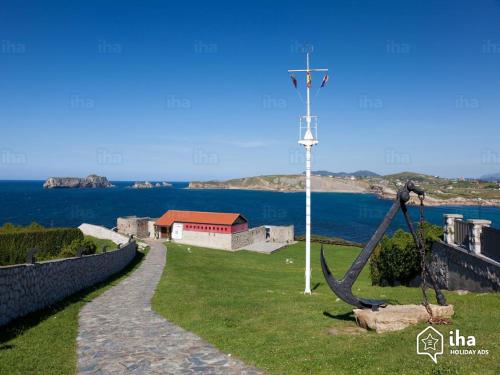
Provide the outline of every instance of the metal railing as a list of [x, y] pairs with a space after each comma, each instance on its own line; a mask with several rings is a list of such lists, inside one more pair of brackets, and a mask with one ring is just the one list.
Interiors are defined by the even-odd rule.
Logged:
[[495, 228], [487, 227], [483, 227], [481, 235], [481, 254], [494, 260], [497, 262], [500, 262], [500, 230]]
[[469, 240], [469, 235], [468, 224], [464, 221], [460, 220], [456, 220], [454, 223], [454, 236], [455, 244], [462, 247], [468, 248]]

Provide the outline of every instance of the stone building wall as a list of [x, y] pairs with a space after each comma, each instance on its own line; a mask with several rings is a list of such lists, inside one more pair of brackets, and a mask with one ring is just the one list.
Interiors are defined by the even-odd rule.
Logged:
[[12, 266], [0, 267], [0, 326], [5, 325], [12, 320], [55, 303], [74, 293], [103, 281], [113, 274], [121, 270], [130, 263], [136, 254], [136, 243], [130, 243], [120, 249], [101, 254], [90, 255], [78, 258], [69, 258], [42, 262], [31, 265], [26, 264]]
[[272, 242], [290, 243], [294, 242], [294, 228], [293, 224], [288, 226], [266, 226], [269, 236], [268, 240]]
[[500, 291], [500, 264], [488, 258], [457, 246], [452, 245], [441, 242], [435, 242], [432, 249], [433, 259], [431, 263], [432, 270], [437, 279], [438, 284], [441, 288], [451, 290], [468, 290], [474, 292], [485, 292]]
[[129, 216], [127, 217], [119, 217], [117, 220], [117, 226], [118, 232], [129, 235], [133, 235], [140, 238], [146, 238], [150, 236], [148, 225], [148, 223], [151, 219], [148, 217], [143, 217]]
[[232, 234], [231, 243], [231, 249], [234, 250], [259, 242], [266, 242], [266, 228], [262, 226], [260, 227], [252, 228], [247, 231]]

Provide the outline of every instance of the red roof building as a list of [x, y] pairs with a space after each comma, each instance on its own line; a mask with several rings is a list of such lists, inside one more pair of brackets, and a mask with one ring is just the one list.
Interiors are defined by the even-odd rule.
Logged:
[[195, 211], [191, 211], [169, 210], [155, 222], [159, 238], [180, 239], [183, 237], [183, 232], [203, 232], [225, 234], [232, 235], [230, 234], [246, 231], [248, 230], [248, 222], [245, 217], [238, 213], [205, 212]]

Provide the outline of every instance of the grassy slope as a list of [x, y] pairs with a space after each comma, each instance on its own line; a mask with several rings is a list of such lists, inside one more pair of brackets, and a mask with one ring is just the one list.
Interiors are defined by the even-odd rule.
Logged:
[[[417, 333], [426, 326], [421, 324], [396, 333], [378, 334], [371, 332], [360, 335], [330, 335], [327, 330], [334, 327], [340, 330], [355, 326], [349, 305], [337, 300], [326, 285], [320, 270], [318, 244], [313, 244], [313, 285], [319, 284], [311, 297], [303, 296], [303, 244], [299, 243], [272, 255], [243, 252], [232, 253], [170, 244], [166, 268], [153, 301], [154, 308], [168, 319], [198, 334], [224, 351], [275, 374], [403, 373], [414, 374], [431, 373], [440, 374], [469, 373], [486, 374], [500, 373], [500, 366], [498, 360], [500, 321], [491, 317], [500, 307], [500, 297], [495, 294], [472, 294], [461, 296], [451, 292], [447, 294], [449, 302], [455, 305], [456, 312], [453, 325], [436, 327], [446, 336], [450, 329], [460, 328], [462, 334], [476, 336], [477, 348], [489, 349], [491, 354], [485, 357], [460, 357], [447, 354], [440, 356], [437, 366], [427, 357], [416, 355], [415, 341]], [[417, 303], [422, 300], [419, 288], [396, 287], [392, 288], [371, 287], [366, 266], [355, 287], [357, 294], [375, 298], [385, 298], [394, 303]], [[329, 263], [336, 274], [348, 268], [357, 252], [356, 248], [328, 246]], [[293, 260], [291, 265], [286, 259]]]
[[104, 246], [107, 246], [107, 251], [116, 250], [117, 246], [113, 241], [104, 239], [100, 239], [92, 236], [87, 236], [86, 234], [85, 238], [90, 240], [94, 242], [94, 243], [97, 247], [97, 253], [102, 253]]
[[76, 340], [78, 329], [78, 313], [85, 304], [125, 278], [138, 266], [144, 255], [138, 251], [138, 256], [123, 270], [104, 282], [68, 298], [49, 309], [32, 314], [5, 327], [0, 332], [0, 374], [17, 374], [21, 375], [34, 374], [76, 374]]

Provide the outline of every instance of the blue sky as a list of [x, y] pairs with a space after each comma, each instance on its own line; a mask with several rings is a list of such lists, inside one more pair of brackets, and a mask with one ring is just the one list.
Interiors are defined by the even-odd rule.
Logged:
[[304, 114], [304, 106], [290, 82], [287, 69], [304, 67], [304, 51], [313, 48], [312, 65], [331, 69], [330, 85], [315, 95], [322, 76], [314, 76], [312, 113], [320, 116], [319, 145], [314, 149], [313, 168], [337, 171], [369, 169], [382, 174], [409, 170], [445, 176], [475, 176], [500, 171], [500, 0], [462, 1], [412, 1], [312, 1], [306, 2], [262, 1], [244, 2], [226, 1], [195, 2], [137, 1], [33, 2], [3, 1], [0, 13], [0, 179], [43, 179], [49, 176], [100, 174], [115, 180], [142, 179], [165, 180], [217, 179], [275, 173], [300, 173], [303, 169], [303, 151], [297, 144], [299, 115]]

